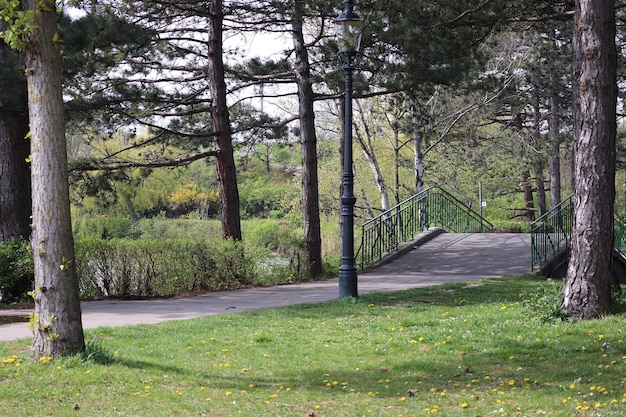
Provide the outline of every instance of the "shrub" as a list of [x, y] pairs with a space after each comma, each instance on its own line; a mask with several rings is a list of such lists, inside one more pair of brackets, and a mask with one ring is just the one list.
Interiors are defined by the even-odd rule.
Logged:
[[547, 279], [547, 284], [532, 290], [524, 291], [520, 296], [523, 305], [526, 311], [526, 316], [530, 318], [545, 323], [563, 320], [565, 317], [561, 309], [563, 281], [558, 280]]
[[83, 297], [115, 296], [120, 297], [151, 296], [163, 296], [191, 292], [240, 288], [254, 284], [256, 276], [256, 265], [253, 259], [245, 253], [242, 242], [220, 239], [209, 240], [139, 240], [117, 239], [110, 240], [88, 239], [78, 241], [76, 247], [76, 263], [80, 290]]
[[149, 219], [139, 219], [137, 222], [137, 228], [140, 232], [142, 238], [149, 239], [182, 239], [203, 240], [209, 237], [216, 236], [221, 236], [221, 224], [219, 220], [176, 219], [155, 218]]
[[28, 291], [32, 289], [34, 280], [33, 263], [33, 259], [29, 249], [29, 241], [18, 239], [11, 239], [11, 240], [0, 242], [0, 300], [4, 303], [13, 303], [26, 300]]
[[83, 216], [73, 224], [74, 234], [77, 238], [96, 237], [104, 239], [126, 238], [130, 238], [134, 239], [139, 238], [141, 234], [136, 225], [131, 219], [122, 217], [91, 217]]
[[256, 219], [247, 223], [243, 232], [245, 241], [250, 245], [270, 250], [280, 254], [284, 254], [293, 249], [297, 249], [302, 247], [302, 243], [301, 230], [295, 228], [291, 222], [285, 220], [269, 219], [264, 220], [260, 219]]
[[241, 186], [239, 190], [241, 211], [244, 213], [244, 217], [269, 217], [273, 211], [277, 212], [283, 210], [283, 200], [289, 196], [297, 195], [297, 193], [291, 184], [282, 185], [278, 184], [267, 184], [265, 180], [261, 179], [252, 180]]

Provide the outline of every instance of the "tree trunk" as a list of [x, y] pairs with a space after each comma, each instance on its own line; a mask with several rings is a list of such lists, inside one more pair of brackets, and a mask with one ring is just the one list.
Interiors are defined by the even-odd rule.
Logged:
[[[551, 81], [550, 96], [548, 100], [549, 111], [548, 120], [548, 140], [550, 148], [548, 166], [550, 181], [550, 203], [551, 209], [560, 203], [562, 198], [561, 191], [561, 171], [560, 148], [561, 143], [560, 132], [560, 118], [558, 94], [560, 83], [560, 78], [558, 73], [555, 71], [550, 74]], [[558, 55], [557, 30], [553, 28], [551, 32], [552, 39], [550, 55], [550, 59], [555, 59]]]
[[547, 211], [546, 192], [544, 184], [543, 173], [544, 171], [543, 166], [543, 162], [539, 159], [537, 159], [534, 166], [535, 170], [535, 180], [537, 196], [537, 202], [539, 210], [539, 214], [542, 215], [546, 213]]
[[25, 10], [34, 10], [35, 29], [29, 37], [26, 53], [26, 66], [28, 86], [29, 115], [31, 132], [33, 228], [31, 242], [35, 272], [35, 309], [32, 321], [34, 337], [31, 355], [35, 358], [47, 356], [55, 357], [74, 353], [84, 350], [84, 337], [82, 328], [78, 286], [74, 258], [74, 251], [70, 212], [67, 157], [62, 89], [62, 67], [59, 46], [54, 39], [57, 29], [57, 19], [55, 4], [53, 0], [27, 0], [23, 2]]
[[415, 179], [415, 194], [420, 193], [424, 187], [424, 174], [425, 168], [424, 168], [422, 144], [423, 139], [422, 130], [422, 119], [419, 104], [416, 98], [411, 98], [412, 120], [412, 125], [413, 159], [413, 163]]
[[558, 108], [556, 99], [552, 96], [549, 100], [550, 110], [548, 121], [548, 133], [550, 148], [549, 165], [550, 187], [550, 204], [552, 209], [561, 202], [561, 174], [560, 151], [559, 122]]
[[372, 134], [369, 128], [362, 109], [358, 101], [357, 104], [361, 118], [361, 123], [364, 127], [365, 135], [361, 133], [360, 129], [356, 128], [356, 138], [363, 151], [366, 160], [374, 176], [379, 193], [381, 202], [381, 211], [386, 211], [390, 208], [389, 199], [388, 187], [377, 159], [373, 142]]
[[[26, 81], [20, 66], [14, 64], [14, 56], [9, 47], [4, 42], [0, 41], [0, 98], [0, 130], [0, 241], [16, 237], [28, 239], [30, 235], [31, 195], [30, 167], [27, 161], [30, 151], [30, 144], [26, 137], [28, 130], [28, 114], [26, 92]], [[5, 31], [6, 23], [0, 20], [0, 31]]]
[[223, 59], [223, 0], [210, 0], [208, 4], [210, 18], [207, 31], [208, 37], [208, 63], [207, 67], [209, 87], [213, 102], [211, 113], [213, 129], [216, 134], [216, 145], [218, 152], [216, 159], [221, 209], [222, 236], [242, 240], [239, 207], [239, 198], [232, 142], [232, 134], [229, 110], [226, 99], [226, 88]]
[[[534, 156], [534, 161], [535, 181], [537, 193], [537, 201], [540, 215], [543, 215], [547, 211], [546, 196], [545, 188], [543, 178], [544, 164], [542, 152], [536, 152]], [[536, 97], [534, 103], [534, 116], [533, 139], [537, 149], [542, 149], [541, 141], [542, 139], [540, 129], [541, 118], [539, 97]], [[531, 191], [531, 197], [532, 195], [532, 189]]]
[[400, 155], [399, 134], [399, 130], [394, 128], [393, 131], [394, 138], [393, 139], [393, 143], [394, 159], [393, 163], [394, 177], [394, 197], [395, 205], [400, 205], [400, 177], [399, 173], [400, 161]]
[[530, 180], [530, 174], [527, 170], [522, 172], [522, 185], [523, 191], [526, 210], [525, 214], [529, 223], [535, 220], [534, 204], [532, 186]]
[[575, 9], [573, 47], [573, 75], [575, 160], [574, 165], [574, 212], [570, 259], [563, 291], [563, 310], [572, 317], [583, 320], [598, 317], [610, 312], [611, 294], [611, 267], [613, 243], [613, 215], [615, 195], [615, 183], [616, 98], [617, 94], [616, 75], [615, 18], [614, 2], [610, 0], [577, 0]]
[[302, 167], [302, 196], [304, 249], [306, 254], [306, 269], [310, 277], [319, 277], [322, 273], [321, 230], [319, 212], [318, 172], [317, 159], [317, 140], [315, 126], [314, 99], [310, 73], [310, 65], [303, 33], [303, 17], [305, 4], [303, 0], [296, 0], [294, 6], [294, 15], [292, 25], [292, 29], [295, 58], [295, 73], [298, 92], [301, 149]]
[[31, 189], [30, 168], [27, 162], [29, 154], [29, 142], [24, 138], [28, 131], [28, 120], [25, 114], [11, 114], [13, 115], [0, 114], [0, 239], [5, 240], [16, 237], [28, 239], [30, 235], [31, 197]]

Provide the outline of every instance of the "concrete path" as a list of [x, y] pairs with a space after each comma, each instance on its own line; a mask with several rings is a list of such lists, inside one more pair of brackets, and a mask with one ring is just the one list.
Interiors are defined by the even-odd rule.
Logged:
[[[453, 234], [443, 233], [405, 253], [398, 258], [369, 272], [360, 274], [358, 278], [358, 294], [394, 291], [453, 282], [459, 282], [506, 275], [519, 275], [530, 271], [530, 234]], [[179, 320], [220, 314], [258, 310], [304, 303], [316, 303], [338, 298], [338, 279], [324, 281], [209, 293], [188, 298], [181, 298], [131, 301], [111, 300], [85, 302], [81, 304], [83, 325], [85, 329], [108, 326], [157, 323], [170, 320]], [[30, 337], [27, 323], [0, 324], [0, 341], [7, 341]], [[0, 310], [0, 315], [28, 315], [28, 310]]]

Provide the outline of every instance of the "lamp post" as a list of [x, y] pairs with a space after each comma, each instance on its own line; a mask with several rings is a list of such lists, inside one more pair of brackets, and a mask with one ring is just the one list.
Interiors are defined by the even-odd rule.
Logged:
[[353, 62], [358, 50], [360, 37], [360, 17], [353, 10], [355, 0], [345, 0], [343, 12], [335, 20], [339, 46], [339, 54], [343, 62], [343, 67], [345, 78], [344, 152], [341, 204], [342, 226], [342, 250], [341, 265], [339, 271], [339, 294], [340, 298], [349, 297], [358, 297], [357, 284], [357, 276], [354, 251], [354, 207], [356, 200], [353, 190], [354, 186], [352, 143], [352, 77], [354, 69]]

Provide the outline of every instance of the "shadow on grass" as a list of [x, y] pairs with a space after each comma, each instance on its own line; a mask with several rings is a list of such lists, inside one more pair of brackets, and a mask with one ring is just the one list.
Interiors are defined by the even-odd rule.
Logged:
[[[426, 308], [430, 306], [455, 307], [461, 305], [483, 305], [491, 303], [507, 303], [520, 301], [522, 293], [534, 293], [546, 283], [546, 278], [534, 275], [523, 275], [516, 277], [508, 277], [494, 278], [435, 286], [390, 292], [365, 294], [356, 299], [351, 298], [334, 300], [324, 303], [327, 308], [320, 309], [319, 305], [298, 305], [279, 308], [283, 313], [287, 311], [300, 318], [311, 318], [348, 315], [355, 304], [373, 304], [377, 306], [402, 307], [422, 307]], [[267, 312], [260, 312], [256, 314], [267, 314]]]

